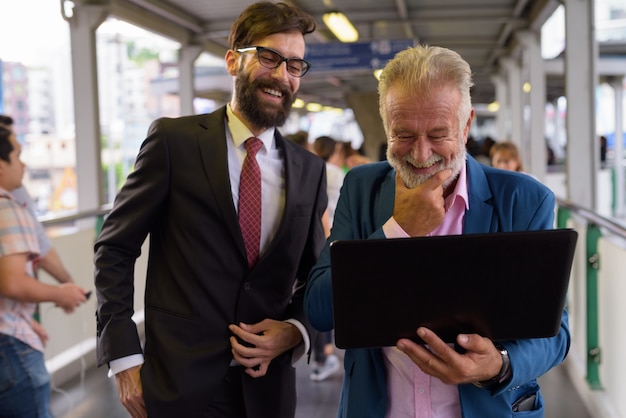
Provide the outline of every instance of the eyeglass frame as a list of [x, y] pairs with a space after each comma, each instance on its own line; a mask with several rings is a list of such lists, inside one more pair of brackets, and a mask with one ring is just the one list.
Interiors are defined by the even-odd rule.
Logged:
[[[284, 61], [286, 64], [287, 71], [291, 76], [299, 78], [302, 77], [309, 71], [311, 67], [311, 63], [309, 61], [299, 58], [287, 58], [283, 56], [278, 52], [274, 49], [262, 46], [248, 46], [250, 47], [238, 48], [234, 50], [239, 53], [246, 52], [256, 51], [257, 59], [260, 65], [267, 69], [275, 69], [279, 67]], [[263, 60], [260, 55], [262, 51], [268, 51], [274, 54], [279, 57], [278, 62], [273, 66], [268, 66], [264, 64]], [[295, 75], [290, 70], [289, 63], [291, 61], [299, 62], [303, 63], [305, 67], [301, 74]]]

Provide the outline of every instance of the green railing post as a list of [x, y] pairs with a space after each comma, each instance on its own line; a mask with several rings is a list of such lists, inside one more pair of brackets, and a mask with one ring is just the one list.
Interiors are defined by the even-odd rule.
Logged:
[[96, 238], [98, 237], [100, 233], [104, 222], [105, 216], [106, 215], [100, 215], [96, 217], [96, 223], [95, 228], [96, 234]]
[[601, 232], [599, 227], [592, 223], [588, 223], [587, 228], [587, 240], [586, 244], [587, 256], [587, 325], [587, 374], [586, 378], [591, 389], [602, 389], [600, 382], [599, 371], [599, 367], [601, 360], [601, 350], [599, 346], [598, 318], [598, 271], [599, 267], [598, 242], [601, 237]]
[[562, 229], [567, 228], [567, 221], [569, 220], [570, 216], [570, 210], [561, 206], [558, 206], [557, 211], [557, 227], [558, 229]]
[[617, 181], [616, 174], [616, 170], [614, 166], [611, 170], [611, 206], [612, 212], [614, 215], [617, 207], [617, 187], [616, 183]]

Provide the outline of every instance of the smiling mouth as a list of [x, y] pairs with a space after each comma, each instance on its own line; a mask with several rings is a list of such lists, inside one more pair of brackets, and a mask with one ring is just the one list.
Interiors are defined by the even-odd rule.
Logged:
[[413, 163], [409, 162], [408, 164], [412, 166], [413, 168], [420, 169], [427, 169], [433, 166], [435, 164], [421, 164]]
[[277, 98], [282, 98], [283, 95], [281, 91], [275, 89], [267, 88], [262, 88], [262, 91], [267, 94], [271, 95]]
[[439, 163], [439, 161], [433, 162], [421, 163], [411, 162], [407, 161], [407, 163], [413, 170], [418, 171], [429, 171]]

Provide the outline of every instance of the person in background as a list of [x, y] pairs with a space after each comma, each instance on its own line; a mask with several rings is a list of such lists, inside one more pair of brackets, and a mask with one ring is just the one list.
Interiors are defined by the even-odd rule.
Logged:
[[[329, 237], [336, 206], [345, 174], [341, 167], [341, 144], [334, 139], [328, 136], [321, 136], [316, 138], [313, 144], [314, 152], [325, 161], [326, 165], [328, 205], [324, 220], [325, 237]], [[332, 331], [318, 333], [316, 340], [315, 338], [313, 349], [314, 359], [314, 367], [309, 379], [316, 381], [323, 381], [337, 372], [341, 370], [341, 363], [339, 358], [335, 353], [335, 349], [333, 341]]]
[[347, 141], [341, 143], [341, 150], [343, 163], [342, 167], [345, 172], [356, 166], [373, 162], [370, 158], [366, 156], [359, 150], [353, 148], [351, 142]]
[[547, 138], [546, 139], [546, 161], [548, 166], [551, 166], [557, 164], [556, 156], [554, 151], [552, 147], [551, 147]]
[[[491, 147], [497, 142], [490, 136], [488, 135], [483, 138], [483, 139], [480, 144], [480, 147], [479, 156], [485, 159], [487, 166], [491, 163], [490, 155], [490, 151]], [[478, 158], [476, 159], [480, 161]]]
[[[458, 53], [444, 48], [420, 45], [400, 52], [385, 66], [379, 80], [380, 112], [389, 144], [386, 161], [356, 167], [347, 172], [338, 202], [331, 234], [309, 278], [305, 295], [305, 310], [312, 325], [321, 332], [333, 329], [333, 304], [330, 261], [330, 243], [336, 240], [381, 239], [551, 229], [554, 224], [555, 197], [549, 189], [527, 176], [482, 165], [466, 153], [465, 145], [474, 115], [470, 94], [472, 83], [470, 66]], [[420, 345], [409, 339], [399, 339], [395, 347], [347, 349], [344, 355], [344, 377], [338, 415], [343, 418], [443, 417], [450, 418], [503, 418], [524, 411], [533, 411], [529, 416], [543, 417], [544, 403], [536, 379], [565, 359], [571, 342], [567, 313], [564, 309], [560, 329], [554, 338], [492, 341], [478, 334], [459, 334], [454, 344], [447, 344], [431, 330], [424, 327], [417, 328], [416, 333], [427, 345]], [[431, 262], [414, 253], [415, 275], [407, 279], [420, 280], [420, 264]], [[416, 302], [429, 296], [416, 294]], [[455, 263], [455, 255], [450, 253], [450, 262]], [[467, 280], [472, 280], [470, 265]], [[393, 260], [379, 260], [389, 264]]]
[[[73, 283], [74, 281], [71, 275], [64, 265], [58, 253], [52, 244], [46, 233], [45, 228], [40, 222], [36, 220], [36, 215], [32, 198], [25, 187], [22, 185], [10, 192], [14, 199], [30, 212], [36, 221], [35, 224], [40, 253], [37, 265], [41, 268], [53, 278], [60, 283]], [[0, 114], [0, 125], [12, 131], [14, 121], [10, 116]]]
[[40, 253], [36, 230], [36, 221], [29, 211], [14, 199], [9, 192], [21, 186], [25, 165], [19, 158], [21, 149], [14, 132], [0, 125], [0, 348], [0, 417], [51, 417], [49, 406], [51, 379], [45, 365], [43, 350], [48, 338], [46, 331], [34, 318], [36, 304], [40, 302], [52, 302], [69, 314], [87, 300], [87, 291], [73, 283], [63, 283], [58, 286], [46, 284], [37, 280], [35, 263]]
[[308, 132], [301, 130], [294, 133], [285, 135], [285, 138], [299, 145], [310, 152], [314, 152], [312, 146], [308, 140]]
[[[95, 278], [97, 297], [97, 365], [108, 365], [116, 380], [121, 402], [133, 417], [179, 417], [294, 418], [296, 403], [295, 361], [310, 350], [310, 342], [315, 333], [305, 318], [302, 303], [306, 281], [325, 241], [321, 218], [327, 207], [325, 164], [320, 158], [284, 138], [275, 127], [284, 125], [309, 64], [305, 59], [305, 35], [315, 31], [315, 19], [298, 8], [284, 3], [260, 2], [249, 5], [232, 25], [224, 64], [234, 83], [231, 101], [211, 114], [159, 119], [153, 122], [139, 152], [134, 169], [123, 186], [95, 244]], [[134, 263], [148, 234], [150, 247], [145, 289], [145, 349], [141, 343], [134, 320]]]
[[468, 135], [468, 136], [466, 144], [466, 150], [468, 154], [475, 158], [480, 154], [481, 148], [480, 150], [480, 145], [472, 135]]
[[524, 172], [523, 164], [519, 154], [519, 149], [513, 142], [507, 141], [493, 143], [490, 149], [489, 153], [491, 160], [491, 164], [493, 167], [511, 171]]

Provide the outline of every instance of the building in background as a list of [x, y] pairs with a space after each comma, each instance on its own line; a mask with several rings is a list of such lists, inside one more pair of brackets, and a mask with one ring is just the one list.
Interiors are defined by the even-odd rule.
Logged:
[[14, 120], [14, 124], [13, 128], [17, 136], [18, 142], [23, 142], [25, 136], [28, 132], [29, 114], [28, 85], [28, 79], [26, 66], [21, 63], [4, 61], [2, 67], [2, 82], [3, 86], [2, 91], [3, 113], [11, 116]]

